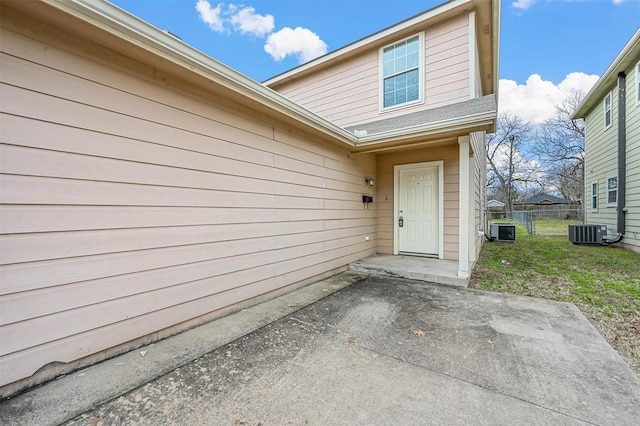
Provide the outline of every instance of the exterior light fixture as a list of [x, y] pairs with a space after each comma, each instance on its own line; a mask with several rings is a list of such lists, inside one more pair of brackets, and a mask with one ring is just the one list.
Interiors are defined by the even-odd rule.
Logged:
[[373, 187], [374, 185], [374, 179], [372, 177], [369, 177], [365, 178], [365, 183], [369, 186]]

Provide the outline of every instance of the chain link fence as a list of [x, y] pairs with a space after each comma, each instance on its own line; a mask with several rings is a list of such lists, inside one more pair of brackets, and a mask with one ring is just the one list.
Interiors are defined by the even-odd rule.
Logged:
[[505, 212], [490, 211], [486, 213], [491, 223], [504, 222], [515, 222], [527, 231], [527, 235], [550, 236], [559, 236], [568, 235], [568, 225], [584, 223], [584, 214], [582, 209], [542, 209], [538, 210], [517, 210], [511, 212], [511, 217], [507, 217]]

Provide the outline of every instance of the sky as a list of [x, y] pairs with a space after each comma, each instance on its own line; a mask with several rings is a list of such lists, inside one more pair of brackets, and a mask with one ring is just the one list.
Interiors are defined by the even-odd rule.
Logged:
[[[234, 1], [198, 0], [110, 0], [114, 4], [160, 29], [168, 31], [195, 48], [256, 81], [263, 81], [309, 60], [347, 45], [441, 4], [444, 0], [258, 0]], [[543, 122], [572, 90], [580, 90], [586, 93], [640, 27], [640, 0], [502, 0], [501, 21], [499, 111], [517, 114], [535, 124]]]

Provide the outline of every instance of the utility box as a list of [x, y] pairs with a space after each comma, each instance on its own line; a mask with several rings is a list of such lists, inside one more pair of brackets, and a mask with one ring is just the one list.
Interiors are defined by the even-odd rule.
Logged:
[[514, 224], [506, 223], [495, 223], [491, 225], [491, 236], [495, 241], [502, 242], [515, 242], [516, 236], [516, 228]]
[[601, 244], [606, 237], [607, 233], [607, 225], [590, 225], [568, 225], [569, 241], [574, 244]]

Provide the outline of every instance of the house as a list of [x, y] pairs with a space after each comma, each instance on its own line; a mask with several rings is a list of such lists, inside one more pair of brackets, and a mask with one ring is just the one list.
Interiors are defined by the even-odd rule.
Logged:
[[[25, 2], [1, 2], [0, 163], [1, 167], [0, 246], [0, 386], [13, 389], [38, 383], [62, 373], [135, 348], [345, 270], [349, 263], [380, 253], [430, 256], [459, 263], [459, 276], [468, 276], [482, 244], [485, 162], [484, 133], [495, 128], [498, 67], [499, 1], [453, 0], [261, 84], [250, 79], [107, 2], [87, 0], [42, 0]], [[407, 68], [397, 65], [389, 75], [386, 65], [377, 67], [391, 57], [399, 64], [403, 55], [418, 65]]]
[[606, 225], [610, 238], [620, 238], [621, 245], [630, 250], [640, 253], [640, 30], [638, 30], [614, 60], [578, 107], [573, 116], [574, 119], [585, 118], [585, 208], [586, 224]]
[[524, 210], [535, 210], [537, 217], [574, 219], [580, 216], [579, 207], [571, 204], [567, 199], [548, 194], [539, 194], [517, 203], [517, 209]]
[[523, 206], [529, 206], [538, 208], [540, 207], [547, 206], [566, 205], [570, 203], [566, 199], [548, 194], [538, 194], [527, 199], [518, 204], [520, 204]]
[[503, 210], [505, 206], [505, 204], [497, 200], [493, 199], [494, 200], [489, 200], [487, 203], [487, 208], [492, 209], [499, 209]]

